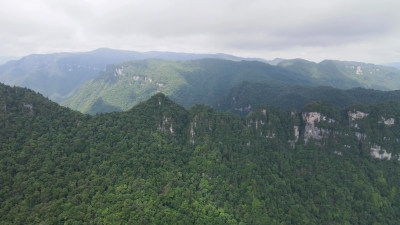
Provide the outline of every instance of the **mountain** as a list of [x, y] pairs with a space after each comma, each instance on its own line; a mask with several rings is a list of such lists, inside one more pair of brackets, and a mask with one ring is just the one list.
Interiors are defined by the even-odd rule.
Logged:
[[14, 60], [20, 59], [18, 58], [20, 57], [8, 56], [0, 56], [0, 65], [4, 64], [9, 61]]
[[369, 106], [363, 105], [354, 105], [342, 110], [326, 103], [313, 102], [304, 106], [301, 112], [283, 110], [263, 105], [245, 118], [235, 115], [216, 111], [203, 105], [195, 105], [189, 111], [160, 93], [127, 111], [90, 116], [61, 107], [38, 94], [25, 88], [14, 88], [0, 84], [0, 224], [132, 224], [367, 224], [398, 224], [400, 220], [400, 185], [399, 139], [400, 103], [393, 101]]
[[395, 100], [400, 101], [400, 91], [384, 91], [361, 88], [354, 88], [345, 90], [326, 86], [321, 86], [315, 87], [311, 86], [291, 85], [280, 84], [258, 83], [244, 82], [231, 89], [227, 95], [217, 100], [213, 105], [216, 109], [229, 112], [245, 115], [255, 110], [260, 104], [265, 104], [288, 110], [293, 108], [300, 110], [306, 104], [313, 101], [329, 102], [331, 104], [340, 108], [344, 108], [354, 104], [375, 104], [382, 101]]
[[[257, 86], [265, 85], [265, 87], [258, 87], [252, 92], [262, 89], [264, 93], [258, 93], [258, 96], [269, 97], [264, 94], [269, 93], [271, 101], [265, 102], [277, 106], [299, 107], [313, 100], [331, 100], [335, 105], [342, 106], [357, 103], [367, 103], [367, 101], [357, 101], [355, 96], [344, 94], [341, 99], [335, 99], [322, 92], [328, 88], [311, 89], [313, 86], [324, 85], [340, 88], [369, 87], [387, 90], [400, 87], [400, 71], [393, 68], [360, 63], [333, 61], [324, 61], [319, 64], [300, 59], [292, 60], [277, 59], [276, 62], [280, 61], [276, 67], [262, 62], [240, 61], [230, 61], [218, 59], [204, 59], [184, 61], [166, 60], [156, 60], [150, 59], [141, 61], [130, 61], [115, 65], [110, 65], [105, 72], [101, 72], [96, 78], [87, 82], [69, 99], [61, 103], [66, 106], [79, 111], [92, 114], [114, 111], [124, 111], [155, 94], [160, 91], [170, 96], [173, 100], [187, 108], [197, 103], [215, 106], [218, 99], [236, 91], [235, 87], [244, 81], [255, 83], [261, 83]], [[296, 94], [292, 90], [293, 99], [286, 95], [289, 104], [280, 104], [280, 100], [271, 97], [286, 94], [291, 91], [288, 85], [300, 85], [303, 92], [308, 90], [309, 98], [302, 98], [302, 101], [296, 102]], [[243, 98], [257, 104], [262, 102], [252, 100], [261, 98], [253, 94], [252, 98]], [[311, 90], [318, 90], [318, 93], [328, 98], [318, 98], [318, 95], [313, 95]], [[359, 68], [358, 75], [353, 75], [353, 68]], [[344, 104], [337, 104], [332, 101], [344, 101]], [[335, 92], [344, 92], [335, 88]]]
[[282, 62], [287, 60], [288, 59], [279, 58], [275, 58], [275, 59], [267, 61], [268, 64], [273, 65], [277, 65]]
[[117, 50], [102, 48], [90, 52], [70, 53], [38, 54], [30, 55], [14, 61], [10, 61], [0, 66], [0, 81], [7, 84], [27, 87], [39, 92], [57, 102], [61, 102], [69, 97], [85, 82], [96, 77], [100, 71], [103, 71], [108, 64], [117, 64], [129, 60], [137, 60], [151, 58], [159, 58], [181, 60], [188, 60], [204, 58], [218, 58], [230, 60], [252, 60], [265, 61], [265, 60], [254, 58], [242, 58], [225, 54], [197, 54], [185, 53], [163, 52], [151, 51], [153, 52], [137, 52], [133, 51]]
[[384, 66], [388, 66], [393, 67], [399, 69], [400, 69], [400, 62], [392, 62], [394, 63], [390, 63], [384, 64]]
[[165, 52], [141, 52], [107, 49], [99, 49], [90, 52], [72, 53], [59, 53], [27, 56], [15, 61], [10, 61], [0, 66], [0, 81], [10, 85], [25, 86], [41, 93], [50, 99], [79, 111], [91, 114], [126, 110], [150, 97], [158, 91], [162, 91], [180, 104], [189, 107], [197, 103], [213, 105], [217, 99], [228, 94], [231, 89], [243, 81], [268, 83], [276, 85], [282, 84], [308, 86], [330, 86], [343, 89], [357, 87], [370, 88], [382, 90], [395, 90], [400, 89], [400, 70], [394, 68], [363, 63], [328, 60], [316, 63], [300, 59], [287, 60], [278, 58], [270, 61], [257, 58], [243, 58], [225, 54], [200, 54]]
[[330, 86], [344, 89], [356, 87], [371, 88], [381, 90], [396, 90], [400, 89], [400, 70], [390, 67], [364, 63], [358, 62], [341, 61], [333, 60], [325, 60], [319, 63], [312, 62], [301, 59], [296, 59], [292, 60], [287, 60], [280, 62], [277, 66], [305, 75], [309, 75], [310, 79], [314, 79], [318, 85]]
[[106, 71], [102, 72], [94, 79], [85, 83], [75, 95], [61, 104], [81, 112], [93, 114], [118, 110], [123, 111], [128, 109], [158, 92], [162, 92], [166, 94], [178, 103], [186, 107], [189, 107], [197, 103], [211, 105], [215, 100], [224, 95], [232, 88], [244, 81], [279, 83], [306, 84], [311, 85], [312, 83], [308, 81], [308, 77], [260, 62], [252, 61], [243, 61], [237, 62], [228, 60], [212, 59], [205, 59], [182, 61], [154, 59], [137, 61], [130, 61], [115, 65], [111, 65], [107, 67]]

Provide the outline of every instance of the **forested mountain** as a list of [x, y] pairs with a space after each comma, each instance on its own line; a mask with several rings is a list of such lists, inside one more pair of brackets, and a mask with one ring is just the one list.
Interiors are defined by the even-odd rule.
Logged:
[[395, 68], [400, 69], [400, 62], [395, 62], [391, 63], [383, 64], [386, 66], [390, 66]]
[[165, 93], [178, 103], [188, 107], [198, 103], [202, 104], [213, 105], [216, 100], [228, 94], [232, 88], [244, 81], [256, 83], [264, 83], [269, 82], [270, 86], [285, 84], [289, 85], [324, 86], [330, 86], [343, 89], [357, 87], [372, 88], [382, 90], [395, 90], [400, 89], [400, 70], [394, 68], [363, 63], [326, 60], [320, 63], [316, 63], [300, 59], [288, 60], [279, 58], [269, 61], [256, 58], [243, 58], [225, 54], [200, 54], [165, 52], [141, 52], [107, 49], [99, 49], [91, 52], [71, 53], [59, 53], [39, 55], [32, 55], [0, 65], [0, 81], [10, 85], [16, 85], [30, 88], [57, 102], [82, 112], [91, 114], [126, 110], [146, 99], [159, 91]]
[[[109, 65], [105, 72], [101, 72], [96, 78], [85, 83], [76, 94], [61, 104], [76, 110], [91, 114], [114, 111], [124, 111], [155, 94], [160, 91], [166, 94], [179, 104], [189, 107], [197, 103], [211, 105], [215, 105], [216, 100], [237, 90], [236, 86], [245, 81], [266, 85], [262, 89], [275, 95], [284, 95], [288, 90], [287, 85], [310, 86], [301, 88], [309, 91], [318, 89], [320, 94], [327, 88], [311, 89], [312, 86], [326, 85], [338, 88], [369, 87], [387, 90], [400, 88], [400, 70], [393, 68], [353, 62], [325, 61], [318, 64], [303, 60], [288, 60], [278, 59], [271, 61], [279, 64], [274, 66], [259, 62], [244, 61], [240, 62], [216, 59], [206, 59], [183, 61], [146, 59], [141, 61], [130, 61], [115, 65]], [[354, 99], [344, 99], [344, 105], [366, 101], [355, 101], [353, 96], [347, 96]], [[294, 107], [300, 107], [309, 101], [304, 99]], [[342, 100], [329, 97], [337, 102]], [[280, 90], [284, 85], [287, 90]], [[338, 93], [343, 92], [339, 90], [334, 91]], [[290, 103], [287, 107], [293, 107]]]
[[349, 224], [398, 224], [400, 220], [400, 185], [399, 139], [400, 104], [396, 101], [380, 103], [372, 106], [354, 105], [342, 110], [331, 105], [315, 102], [308, 104], [300, 111], [285, 111], [263, 105], [245, 118], [232, 114], [219, 112], [205, 106], [197, 105], [188, 110], [178, 105], [161, 93], [125, 112], [117, 112], [93, 116], [86, 115], [61, 107], [32, 91], [21, 88], [13, 88], [0, 84], [0, 224], [127, 224]]
[[384, 91], [361, 88], [354, 88], [345, 90], [326, 86], [321, 86], [315, 87], [311, 86], [291, 85], [280, 84], [258, 83], [243, 82], [239, 85], [231, 89], [227, 95], [217, 100], [213, 105], [216, 109], [224, 111], [236, 113], [241, 115], [245, 115], [257, 109], [260, 104], [265, 104], [277, 107], [283, 109], [295, 109], [300, 110], [306, 104], [313, 101], [318, 101], [327, 102], [340, 108], [344, 108], [354, 104], [375, 104], [382, 101], [395, 100], [400, 101], [400, 91]]
[[60, 102], [70, 96], [85, 82], [96, 77], [100, 71], [104, 70], [107, 65], [112, 64], [118, 64], [124, 61], [131, 60], [138, 60], [150, 58], [160, 58], [180, 60], [187, 60], [205, 58], [217, 58], [231, 60], [248, 60], [265, 61], [265, 60], [254, 58], [243, 58], [225, 54], [197, 54], [185, 53], [163, 52], [151, 51], [153, 52], [141, 52], [107, 49], [104, 48], [89, 52], [72, 53], [36, 54], [24, 57], [19, 60], [12, 61], [0, 66], [0, 81], [9, 85], [14, 85], [26, 87], [39, 92], [57, 102]]
[[7, 56], [0, 56], [0, 65], [4, 64], [9, 61], [13, 60], [17, 60], [18, 58], [19, 57]]
[[286, 60], [279, 63], [278, 66], [299, 73], [310, 76], [315, 79], [315, 82], [319, 85], [330, 86], [343, 89], [347, 88], [360, 87], [382, 90], [400, 90], [400, 70], [390, 67], [357, 62], [330, 60], [325, 60], [319, 63], [312, 62], [301, 59], [295, 59], [293, 60]]
[[85, 83], [82, 87], [73, 97], [61, 103], [64, 105], [82, 112], [93, 114], [103, 112], [127, 110], [158, 92], [162, 92], [178, 103], [186, 107], [189, 107], [197, 103], [211, 105], [219, 98], [227, 93], [230, 89], [244, 81], [277, 83], [306, 84], [311, 85], [312, 83], [306, 76], [260, 62], [250, 61], [243, 61], [237, 62], [228, 60], [212, 59], [206, 59], [183, 61], [166, 60], [156, 59], [146, 59], [148, 60], [133, 61], [125, 62], [116, 66], [111, 65], [107, 67], [106, 71], [101, 73], [94, 79]]

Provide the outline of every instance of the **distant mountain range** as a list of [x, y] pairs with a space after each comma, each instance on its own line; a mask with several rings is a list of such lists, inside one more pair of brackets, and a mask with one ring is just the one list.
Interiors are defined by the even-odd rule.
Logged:
[[[173, 100], [186, 107], [196, 104], [205, 104], [218, 107], [216, 104], [224, 105], [228, 111], [238, 108], [238, 105], [231, 107], [218, 101], [238, 92], [239, 88], [250, 87], [247, 85], [241, 86], [242, 82], [250, 82], [255, 92], [262, 89], [264, 93], [274, 93], [270, 96], [279, 96], [273, 101], [254, 101], [249, 98], [245, 100], [250, 102], [265, 103], [280, 106], [282, 102], [287, 102], [286, 107], [298, 107], [307, 100], [328, 100], [323, 93], [332, 91], [346, 95], [349, 99], [339, 104], [338, 99], [333, 103], [339, 106], [366, 101], [359, 101], [340, 90], [326, 88], [312, 89], [318, 86], [329, 86], [340, 89], [349, 89], [358, 87], [388, 91], [400, 89], [400, 71], [392, 66], [383, 66], [358, 62], [327, 60], [317, 63], [301, 59], [276, 59], [269, 61], [257, 58], [243, 58], [225, 54], [200, 54], [165, 52], [141, 52], [107, 49], [99, 49], [91, 52], [73, 53], [60, 53], [41, 55], [32, 55], [0, 65], [0, 81], [10, 85], [27, 87], [39, 92], [57, 102], [76, 110], [91, 114], [126, 110], [158, 92], [162, 92], [170, 96]], [[292, 99], [299, 93], [291, 92], [292, 86], [303, 95], [304, 99], [296, 104]], [[251, 96], [255, 93], [245, 92]], [[259, 87], [261, 83], [266, 87]]]
[[310, 77], [310, 79], [314, 79], [317, 84], [321, 85], [330, 86], [343, 89], [356, 87], [371, 88], [381, 90], [396, 90], [400, 89], [400, 70], [390, 67], [383, 66], [358, 62], [330, 60], [325, 60], [319, 63], [312, 62], [301, 59], [295, 59], [291, 60], [285, 60], [277, 64], [278, 67], [281, 67], [291, 71], [303, 74]]
[[[215, 105], [217, 100], [229, 94], [236, 86], [245, 81], [266, 84], [265, 88], [261, 88], [266, 92], [274, 92], [273, 96], [282, 95], [294, 85], [302, 86], [304, 91], [309, 90], [311, 96], [319, 96], [312, 93], [311, 89], [305, 87], [328, 86], [343, 89], [358, 87], [386, 90], [400, 89], [400, 71], [394, 68], [356, 62], [324, 61], [319, 64], [299, 59], [281, 61], [275, 66], [260, 62], [240, 61], [242, 62], [217, 59], [205, 59], [185, 61], [165, 60], [157, 60], [149, 59], [140, 61], [130, 61], [108, 67], [106, 71], [101, 73], [94, 79], [87, 82], [69, 99], [63, 102], [62, 105], [87, 113], [97, 113], [113, 111], [123, 111], [128, 109], [158, 92], [163, 92], [169, 96], [175, 101], [187, 107], [197, 104]], [[285, 107], [296, 107], [300, 104], [289, 104]], [[345, 103], [358, 103], [354, 99]], [[318, 93], [323, 93], [324, 88], [320, 88]], [[258, 103], [273, 103], [270, 101]], [[309, 97], [303, 100], [311, 100]], [[247, 100], [252, 101], [249, 97]]]
[[383, 64], [386, 66], [390, 66], [395, 68], [400, 69], [400, 62], [395, 62], [391, 63]]
[[20, 58], [21, 57], [7, 56], [0, 56], [0, 65], [4, 64], [9, 61], [14, 60], [16, 60]]
[[152, 52], [138, 52], [103, 48], [90, 52], [70, 53], [38, 54], [30, 55], [14, 61], [10, 61], [0, 66], [0, 82], [10, 85], [16, 85], [30, 88], [43, 94], [56, 102], [61, 102], [69, 97], [85, 82], [96, 77], [108, 64], [118, 64], [124, 61], [131, 60], [139, 60], [151, 58], [182, 60], [189, 60], [205, 58], [215, 58], [238, 61], [243, 60], [267, 62], [265, 60], [256, 58], [243, 58], [225, 54], [198, 54], [186, 53], [164, 52], [150, 51]]
[[256, 110], [259, 105], [264, 104], [288, 110], [293, 109], [300, 111], [303, 106], [310, 102], [316, 101], [323, 102], [328, 102], [337, 107], [344, 108], [356, 104], [363, 104], [370, 105], [385, 101], [393, 100], [400, 101], [400, 90], [392, 91], [382, 91], [378, 90], [361, 88], [343, 89], [334, 88], [329, 86], [316, 86], [318, 87], [299, 85], [289, 85], [262, 83], [263, 82], [256, 83], [244, 82], [239, 85], [231, 89], [228, 94], [214, 102], [212, 106], [218, 110], [230, 112], [242, 115], [246, 115]]
[[204, 104], [211, 105], [218, 98], [225, 95], [230, 89], [244, 81], [276, 83], [284, 83], [313, 85], [306, 76], [260, 62], [250, 61], [246, 61], [236, 62], [228, 60], [214, 59], [205, 59], [185, 61], [180, 61], [156, 59], [147, 59], [149, 60], [131, 61], [113, 66], [108, 66], [105, 72], [100, 73], [96, 78], [87, 82], [79, 89], [75, 95], [66, 101], [62, 102], [62, 105], [90, 114], [112, 111], [124, 111], [141, 102], [158, 92], [165, 93], [175, 101], [187, 107], [197, 104]]

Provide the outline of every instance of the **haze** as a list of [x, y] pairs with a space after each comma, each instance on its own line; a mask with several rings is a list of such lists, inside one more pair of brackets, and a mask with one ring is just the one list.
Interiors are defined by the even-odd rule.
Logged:
[[55, 1], [47, 0], [17, 0], [9, 1], [0, 0], [0, 56], [21, 56], [34, 53], [46, 53], [72, 51], [87, 51], [103, 47], [139, 51], [164, 51], [206, 53], [215, 53], [220, 52], [245, 57], [258, 57], [266, 59], [281, 58], [302, 58], [314, 61], [329, 59], [348, 60], [381, 63], [400, 61], [400, 13], [400, 1], [396, 0], [364, 1], [350, 0], [321, 1], [317, 0], [297, 1], [293, 0], [271, 1], [243, 1], [233, 0], [213, 1], [209, 0], [195, 1], [172, 0], [168, 1], [155, 0], [137, 1], [111, 0], [88, 0], [84, 1], [66, 0]]

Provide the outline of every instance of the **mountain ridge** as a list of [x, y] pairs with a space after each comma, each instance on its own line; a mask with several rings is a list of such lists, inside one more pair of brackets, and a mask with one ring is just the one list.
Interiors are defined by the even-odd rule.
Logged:
[[[360, 81], [354, 79], [349, 75], [341, 72], [341, 68], [346, 68], [354, 72], [354, 65], [349, 62], [324, 61], [319, 64], [300, 59], [282, 61], [276, 66], [254, 61], [242, 61], [236, 62], [218, 59], [201, 59], [185, 61], [180, 61], [160, 59], [148, 59], [144, 60], [129, 61], [116, 65], [110, 65], [94, 79], [89, 81], [72, 97], [61, 104], [91, 114], [110, 111], [114, 108], [121, 110], [126, 110], [146, 98], [159, 91], [164, 92], [174, 100], [188, 108], [197, 103], [214, 106], [216, 100], [228, 94], [238, 85], [244, 81], [263, 84], [267, 84], [267, 87], [295, 85], [312, 87], [321, 85], [345, 88], [364, 86]], [[99, 98], [104, 111], [97, 111], [98, 105]], [[340, 67], [336, 66], [340, 63], [345, 63]], [[380, 86], [377, 82], [374, 87]], [[400, 71], [396, 71], [399, 75], [400, 80]], [[378, 68], [380, 72], [387, 74]], [[352, 69], [347, 64], [352, 65]]]
[[298, 224], [365, 223], [396, 224], [400, 219], [400, 191], [397, 187], [400, 182], [399, 139], [400, 103], [386, 102], [371, 106], [357, 105], [341, 110], [329, 104], [314, 102], [305, 106], [301, 112], [287, 111], [263, 105], [246, 117], [218, 111], [204, 105], [196, 105], [188, 110], [170, 100], [166, 95], [159, 93], [125, 112], [114, 112], [91, 116], [62, 107], [38, 94], [25, 88], [14, 88], [0, 84], [0, 222], [6, 224], [46, 223], [55, 224], [72, 223], [209, 224], [249, 224], [294, 223]]
[[10, 61], [0, 66], [0, 81], [10, 85], [25, 86], [41, 93], [53, 100], [60, 102], [70, 96], [86, 81], [95, 78], [108, 64], [117, 64], [124, 61], [151, 58], [166, 58], [184, 60], [212, 57], [217, 58], [225, 58], [231, 60], [256, 60], [265, 61], [265, 60], [254, 58], [248, 59], [225, 54], [198, 54], [186, 53], [164, 52], [153, 51], [149, 52], [140, 52], [124, 50], [117, 50], [106, 48], [102, 48], [87, 52], [67, 52], [44, 54], [34, 54], [22, 57], [21, 59]]
[[328, 86], [319, 86], [315, 87], [296, 85], [280, 85], [264, 83], [259, 83], [243, 82], [233, 88], [224, 96], [214, 102], [213, 107], [219, 110], [237, 113], [243, 116], [246, 115], [255, 109], [261, 104], [265, 104], [277, 107], [282, 109], [289, 110], [293, 108], [299, 110], [309, 102], [318, 101], [328, 102], [333, 105], [340, 108], [345, 108], [351, 105], [360, 103], [368, 105], [375, 104], [382, 101], [395, 100], [400, 101], [400, 91], [383, 91], [361, 88], [355, 88], [344, 90], [335, 88]]

